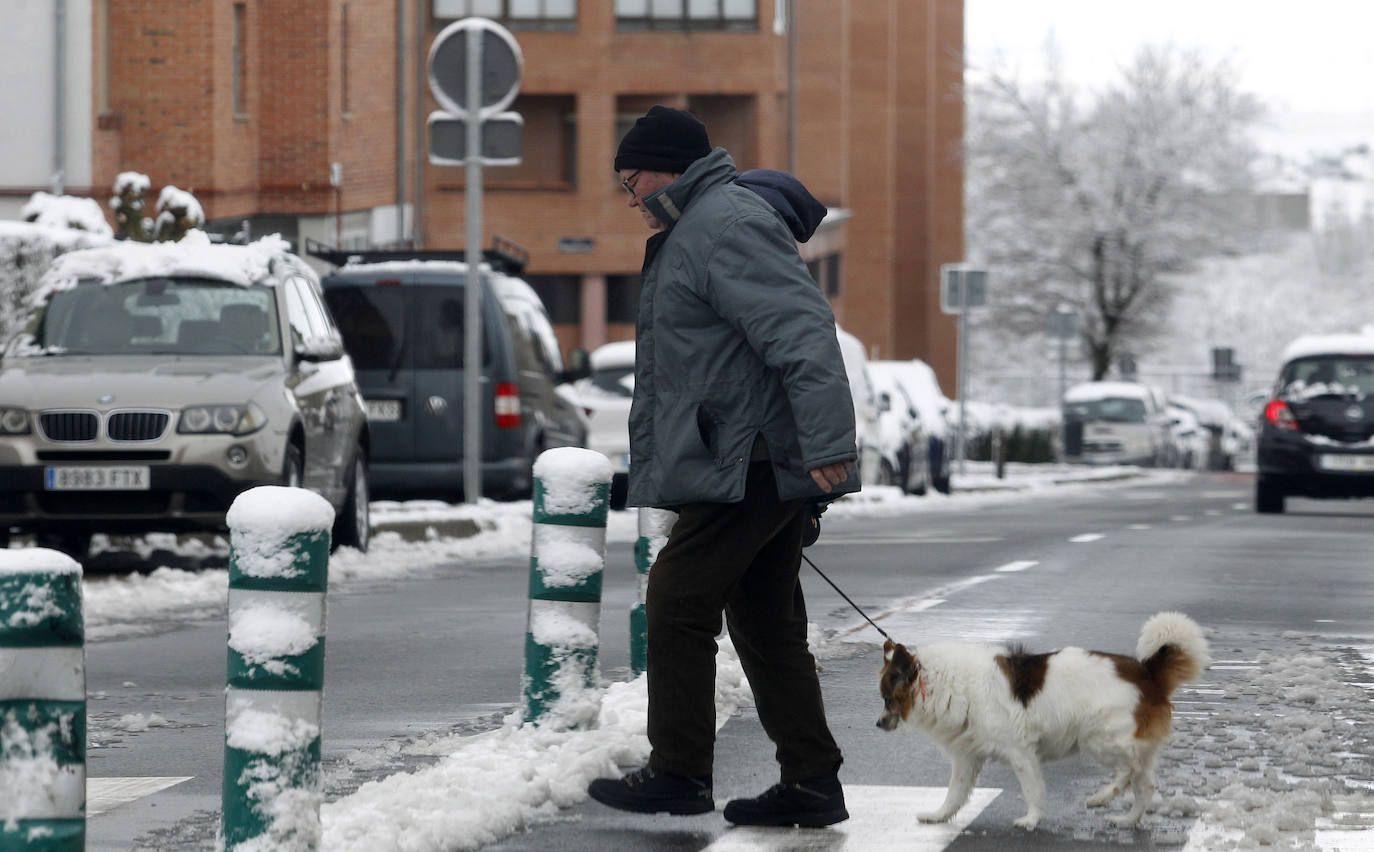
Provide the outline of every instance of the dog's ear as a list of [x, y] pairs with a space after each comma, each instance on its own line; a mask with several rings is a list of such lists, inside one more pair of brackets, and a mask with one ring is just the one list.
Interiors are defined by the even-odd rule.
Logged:
[[919, 662], [902, 644], [896, 644], [890, 655], [891, 670], [903, 680], [909, 682], [915, 680], [919, 672], [920, 666]]
[[892, 659], [895, 646], [893, 642], [888, 638], [884, 643], [883, 650], [884, 648], [884, 661], [889, 663]]

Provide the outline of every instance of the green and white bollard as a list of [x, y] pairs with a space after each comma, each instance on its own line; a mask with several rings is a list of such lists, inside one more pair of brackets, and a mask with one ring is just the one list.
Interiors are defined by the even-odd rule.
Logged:
[[85, 849], [86, 699], [81, 566], [63, 553], [37, 548], [0, 551], [0, 851], [67, 852]]
[[228, 660], [221, 835], [224, 850], [315, 850], [320, 846], [322, 788], [320, 775], [327, 571], [334, 512], [327, 500], [305, 489], [264, 486], [240, 494], [227, 515], [232, 540], [229, 573]]
[[638, 589], [637, 600], [630, 612], [630, 640], [632, 674], [642, 674], [647, 668], [647, 618], [645, 609], [649, 571], [662, 547], [666, 544], [670, 530], [677, 517], [677, 513], [667, 510], [644, 507], [638, 509], [638, 536], [633, 553], [638, 574]]
[[554, 448], [541, 454], [534, 465], [533, 524], [528, 622], [523, 683], [523, 720], [544, 725], [575, 728], [593, 724], [599, 708], [596, 686], [600, 607], [605, 553], [606, 526], [612, 470], [608, 459], [601, 453], [579, 448]]

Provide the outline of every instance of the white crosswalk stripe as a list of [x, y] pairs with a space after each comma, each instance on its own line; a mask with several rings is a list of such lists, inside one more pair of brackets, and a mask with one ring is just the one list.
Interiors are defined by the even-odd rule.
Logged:
[[88, 778], [86, 786], [86, 813], [88, 817], [104, 813], [114, 808], [171, 787], [191, 779], [192, 775], [184, 777], [110, 777]]
[[915, 814], [933, 810], [943, 801], [946, 788], [849, 785], [843, 786], [850, 819], [824, 829], [770, 828], [747, 827], [733, 828], [702, 852], [861, 852], [938, 852], [951, 844], [965, 827], [1002, 792], [995, 788], [976, 788], [967, 803], [950, 822], [939, 824], [919, 823]]

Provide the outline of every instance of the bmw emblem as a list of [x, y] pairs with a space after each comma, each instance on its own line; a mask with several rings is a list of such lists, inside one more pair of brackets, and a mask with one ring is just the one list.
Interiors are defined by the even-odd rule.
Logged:
[[1363, 419], [1364, 415], [1364, 411], [1362, 407], [1358, 405], [1350, 405], [1344, 412], [1346, 418], [1351, 421], [1359, 421]]
[[104, 405], [111, 404], [114, 400], [114, 396], [110, 394], [104, 394], [98, 398], [98, 403]]

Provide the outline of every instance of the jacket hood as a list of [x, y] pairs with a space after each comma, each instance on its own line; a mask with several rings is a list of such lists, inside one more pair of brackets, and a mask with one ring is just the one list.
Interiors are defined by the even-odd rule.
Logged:
[[785, 171], [766, 169], [756, 169], [741, 173], [736, 179], [737, 183], [755, 192], [780, 214], [797, 241], [806, 242], [814, 233], [828, 212], [827, 207], [816, 199], [795, 176]]

